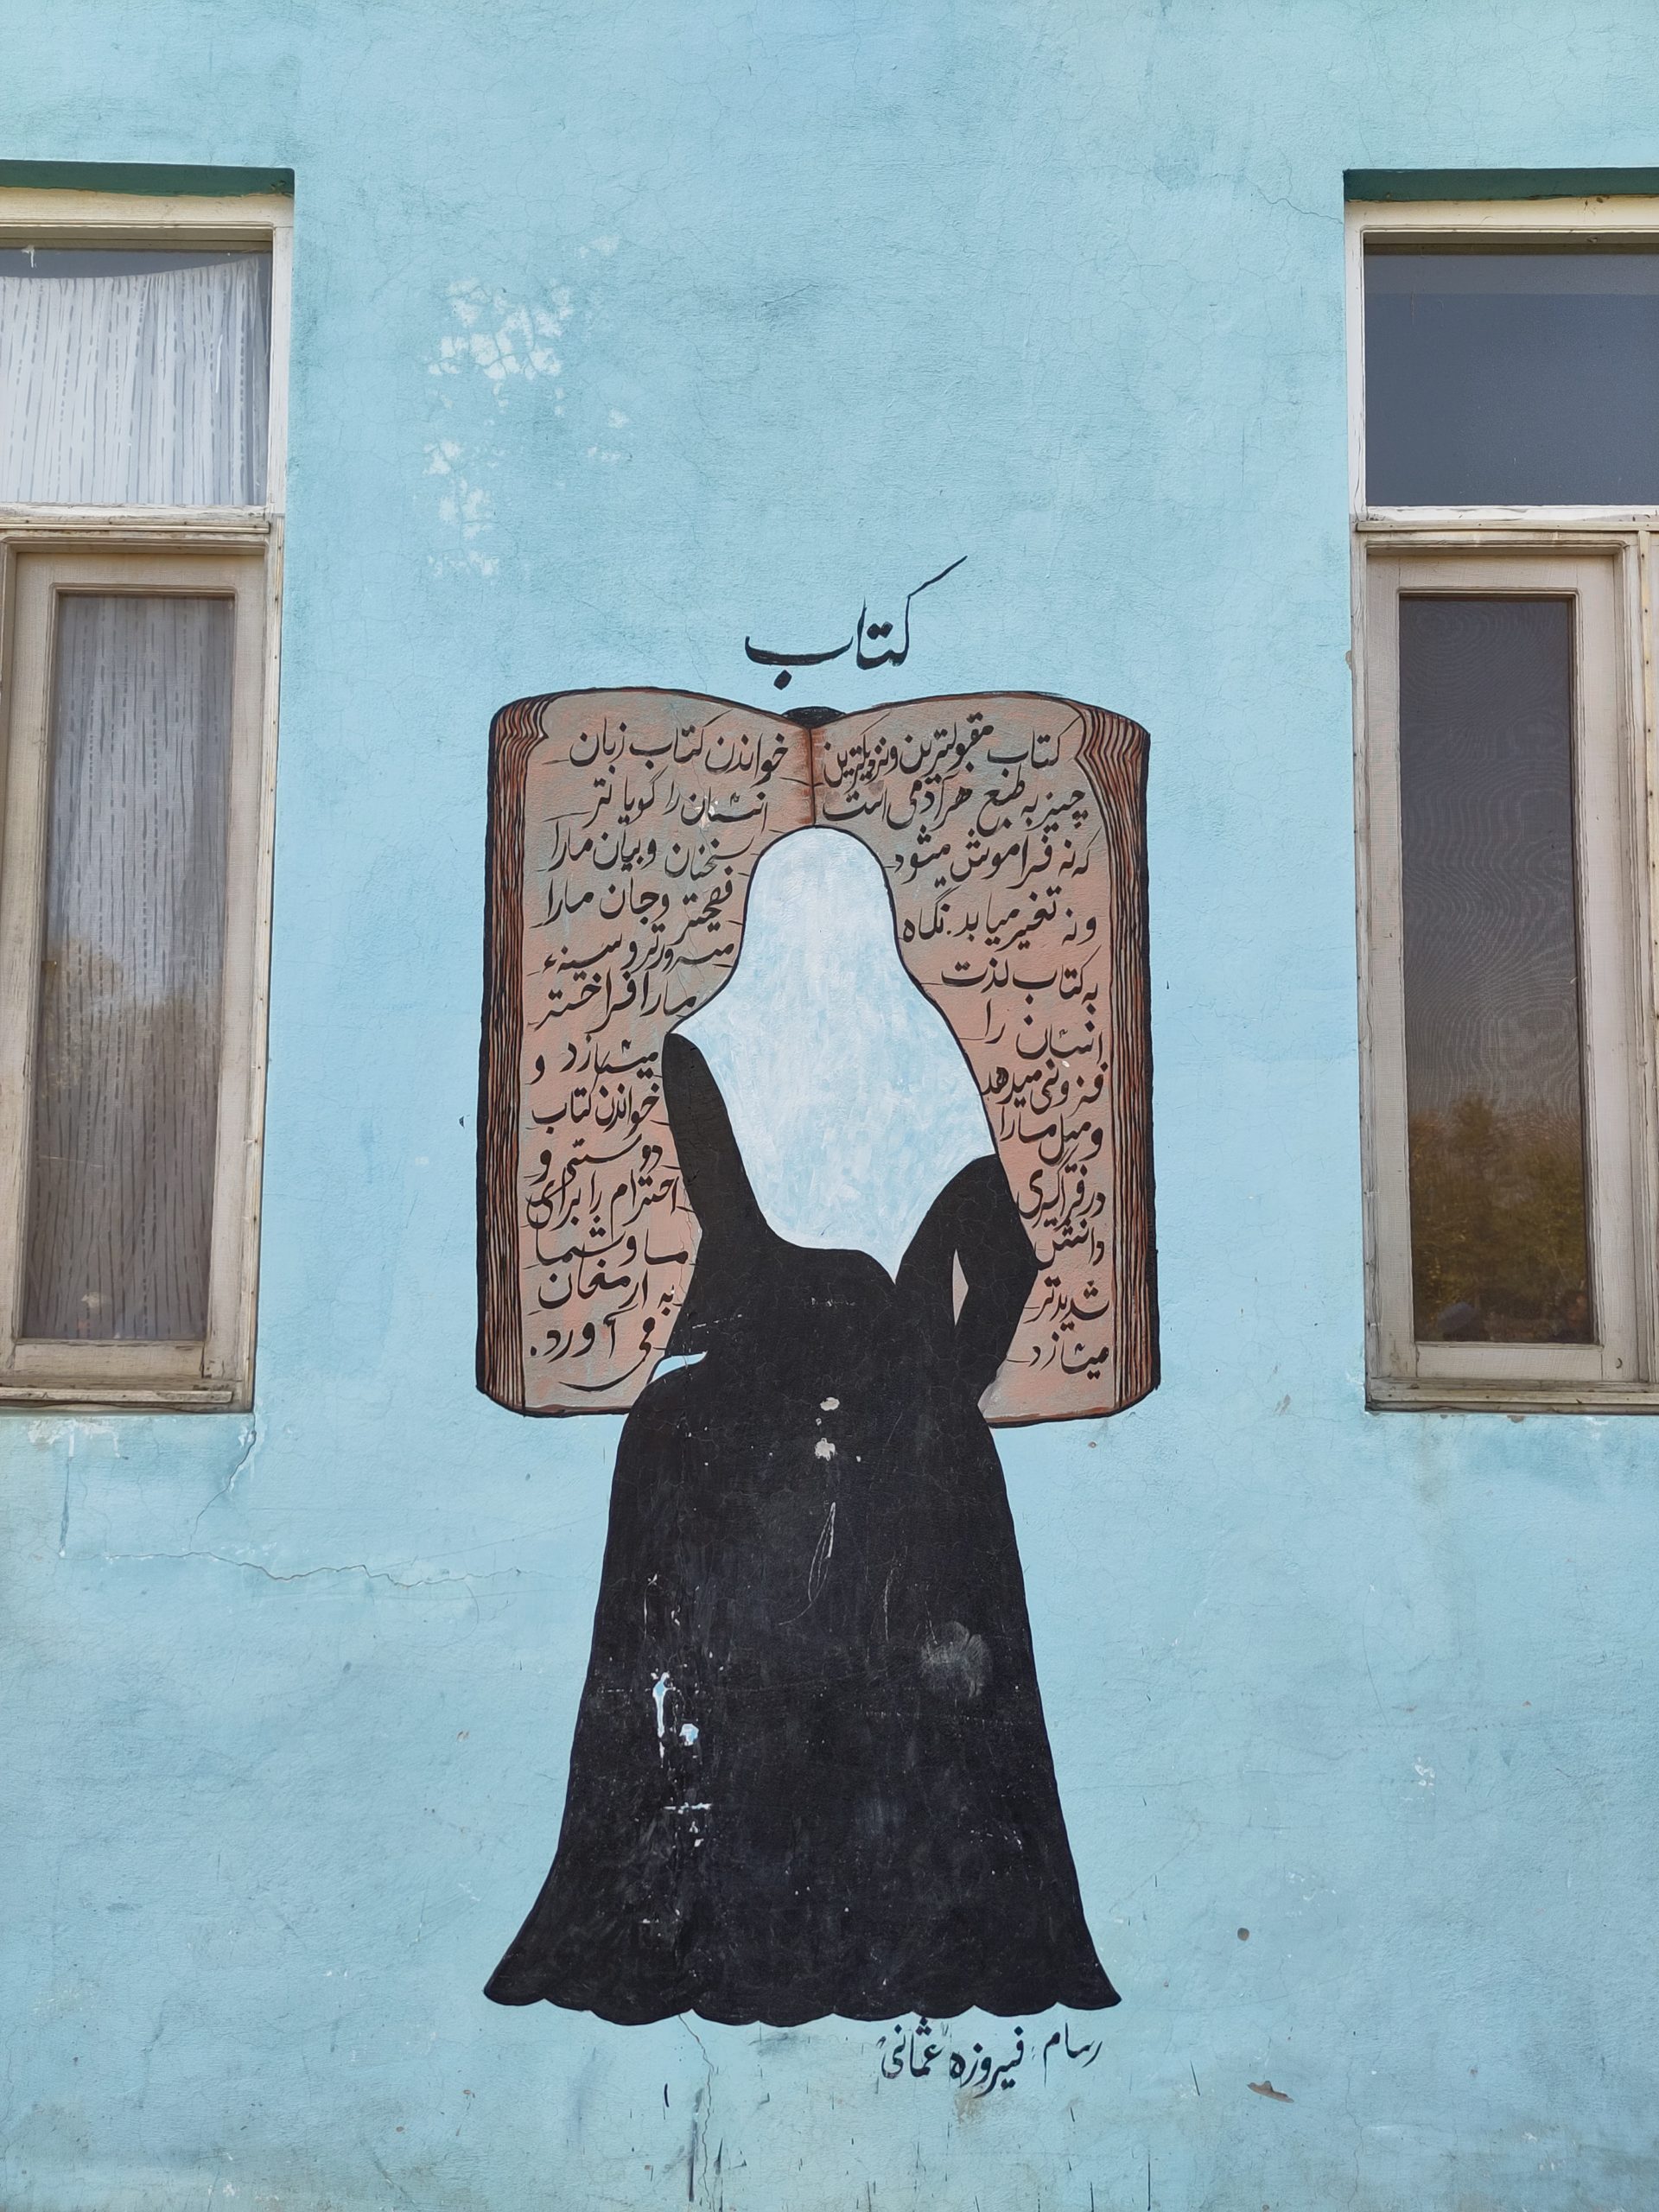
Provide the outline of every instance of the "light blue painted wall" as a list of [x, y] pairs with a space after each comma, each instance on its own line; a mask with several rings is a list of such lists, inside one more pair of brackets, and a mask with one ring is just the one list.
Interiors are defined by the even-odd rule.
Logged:
[[[0, 1424], [3, 2202], [10, 2212], [671, 2207], [753, 2212], [1122, 2212], [1641, 2209], [1659, 2199], [1654, 1939], [1659, 1428], [1643, 1421], [1368, 1416], [1362, 1411], [1340, 238], [1344, 165], [1649, 163], [1659, 142], [1659, 20], [1648, 0], [12, 0], [0, 98], [8, 156], [291, 163], [299, 175], [291, 508], [259, 1393], [256, 1416]], [[1003, 1436], [1062, 1789], [1101, 1953], [1125, 1994], [1098, 2058], [958, 2113], [948, 2082], [880, 2080], [876, 2031], [833, 2022], [785, 2034], [498, 2011], [478, 1993], [550, 1858], [597, 1573], [615, 1424], [517, 1421], [473, 1393], [473, 1123], [486, 723], [498, 703], [538, 688], [639, 682], [769, 698], [741, 635], [823, 640], [965, 550], [968, 564], [919, 605], [909, 667], [812, 687], [836, 706], [936, 690], [1039, 686], [1122, 709], [1148, 724], [1165, 1386], [1128, 1417]], [[458, 341], [542, 308], [559, 370], [493, 383]]]

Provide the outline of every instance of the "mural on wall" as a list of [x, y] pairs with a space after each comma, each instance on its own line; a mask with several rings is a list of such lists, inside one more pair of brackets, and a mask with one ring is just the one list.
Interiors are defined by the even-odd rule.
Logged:
[[592, 1649], [553, 1870], [486, 1991], [506, 2005], [546, 2000], [632, 2023], [689, 2011], [735, 2024], [1114, 2005], [1083, 1915], [1036, 1681], [1016, 1538], [989, 1426], [1115, 1412], [1157, 1382], [1144, 866], [1145, 733], [1122, 716], [1035, 694], [950, 699], [782, 718], [723, 701], [641, 690], [536, 697], [505, 709], [494, 723], [480, 1146], [480, 1388], [527, 1414], [625, 1410]]

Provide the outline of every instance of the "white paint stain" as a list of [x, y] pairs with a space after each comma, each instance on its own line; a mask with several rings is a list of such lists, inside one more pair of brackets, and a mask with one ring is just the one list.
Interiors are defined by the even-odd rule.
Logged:
[[833, 1442], [826, 1438], [821, 1438], [817, 1442], [814, 1448], [816, 1458], [826, 1461], [835, 1459], [836, 1448]]
[[688, 1745], [695, 1745], [699, 1738], [700, 1732], [698, 1727], [695, 1723], [686, 1722], [680, 1726], [678, 1732], [681, 1742]]
[[1420, 1789], [1433, 1789], [1435, 1779], [1435, 1770], [1419, 1758], [1413, 1762]]
[[665, 1707], [668, 1695], [673, 1687], [671, 1676], [665, 1670], [656, 1677], [650, 1693], [655, 1707], [656, 1730], [659, 1748], [659, 1760], [664, 1757], [665, 1722]]
[[841, 1401], [836, 1396], [830, 1396], [821, 1402], [821, 1410], [827, 1411], [834, 1411], [839, 1409]]

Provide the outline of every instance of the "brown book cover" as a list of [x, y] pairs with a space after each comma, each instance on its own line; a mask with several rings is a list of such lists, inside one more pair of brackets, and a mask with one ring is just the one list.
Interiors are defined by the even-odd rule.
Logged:
[[979, 1083], [1001, 1159], [1041, 1267], [1016, 1337], [983, 1410], [998, 1425], [1105, 1414], [1136, 1402], [1158, 1382], [1145, 860], [1146, 732], [1124, 716], [1040, 694], [944, 697], [797, 721], [712, 697], [642, 689], [553, 694], [515, 702], [493, 723], [479, 1144], [479, 1387], [506, 1408], [533, 1414], [625, 1411], [650, 1378], [683, 1297], [698, 1243], [663, 1103], [659, 1055], [666, 1034], [721, 987], [738, 954], [748, 877], [763, 850], [791, 830], [819, 823], [860, 838], [886, 869], [905, 967], [950, 1023]]

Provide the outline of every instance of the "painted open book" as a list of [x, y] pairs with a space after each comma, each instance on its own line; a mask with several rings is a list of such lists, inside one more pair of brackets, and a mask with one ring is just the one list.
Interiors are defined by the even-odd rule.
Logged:
[[690, 1281], [699, 1239], [663, 1100], [664, 1040], [721, 988], [741, 950], [747, 884], [760, 855], [791, 831], [817, 826], [848, 832], [885, 870], [903, 966], [949, 1024], [970, 1068], [1039, 1268], [1013, 1342], [982, 1410], [1002, 1425], [1111, 1413], [1142, 1397], [1158, 1381], [1144, 830], [1147, 734], [1123, 716], [1032, 693], [934, 698], [840, 715], [804, 709], [796, 720], [712, 697], [640, 689], [556, 694], [515, 702], [493, 724], [479, 1159], [480, 1389], [523, 1413], [623, 1412], [662, 1358]]

